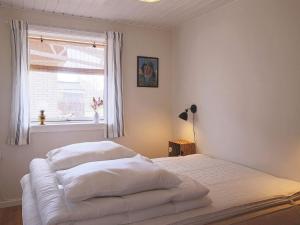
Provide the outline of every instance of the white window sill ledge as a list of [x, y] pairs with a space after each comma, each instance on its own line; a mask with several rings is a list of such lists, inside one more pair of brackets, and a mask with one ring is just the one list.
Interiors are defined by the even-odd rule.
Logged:
[[92, 131], [101, 130], [105, 129], [105, 125], [104, 121], [99, 121], [98, 125], [92, 122], [76, 123], [67, 122], [65, 123], [50, 123], [43, 125], [35, 124], [30, 125], [31, 133], [41, 133], [60, 132], [64, 132], [83, 131]]

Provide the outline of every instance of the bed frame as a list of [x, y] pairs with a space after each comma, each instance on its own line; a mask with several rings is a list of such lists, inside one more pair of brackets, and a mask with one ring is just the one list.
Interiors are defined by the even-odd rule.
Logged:
[[264, 209], [258, 211], [252, 212], [222, 220], [214, 223], [210, 223], [207, 225], [300, 225], [300, 200], [294, 201], [289, 204], [285, 204]]

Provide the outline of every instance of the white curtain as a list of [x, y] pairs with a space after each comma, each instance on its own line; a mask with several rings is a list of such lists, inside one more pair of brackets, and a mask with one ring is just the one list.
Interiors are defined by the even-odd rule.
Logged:
[[106, 138], [114, 138], [124, 136], [124, 128], [123, 107], [122, 68], [122, 52], [123, 38], [123, 34], [118, 32], [106, 32], [106, 42], [107, 44], [105, 56], [106, 57], [105, 64], [105, 90], [104, 97], [105, 107], [106, 133], [105, 131]]
[[29, 83], [28, 78], [28, 25], [26, 22], [15, 20], [11, 21], [11, 33], [12, 67], [12, 94], [11, 107], [10, 130], [8, 143], [12, 145], [24, 145], [29, 144], [29, 129], [30, 125], [29, 106], [29, 92], [28, 87]]

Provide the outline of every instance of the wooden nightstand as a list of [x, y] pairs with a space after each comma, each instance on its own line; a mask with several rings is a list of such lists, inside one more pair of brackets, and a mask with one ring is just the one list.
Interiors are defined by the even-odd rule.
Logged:
[[197, 153], [196, 152], [195, 143], [184, 140], [178, 140], [174, 141], [169, 141], [169, 148], [168, 155], [169, 157], [176, 156], [183, 156], [193, 154]]

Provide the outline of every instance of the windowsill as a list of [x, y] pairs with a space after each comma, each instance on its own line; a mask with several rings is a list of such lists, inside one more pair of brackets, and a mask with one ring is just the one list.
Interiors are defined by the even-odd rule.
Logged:
[[54, 132], [81, 131], [90, 131], [101, 130], [105, 129], [105, 124], [103, 120], [97, 124], [93, 122], [86, 121], [82, 122], [49, 122], [44, 125], [40, 125], [37, 123], [31, 123], [31, 124], [30, 128], [32, 133], [45, 133]]

